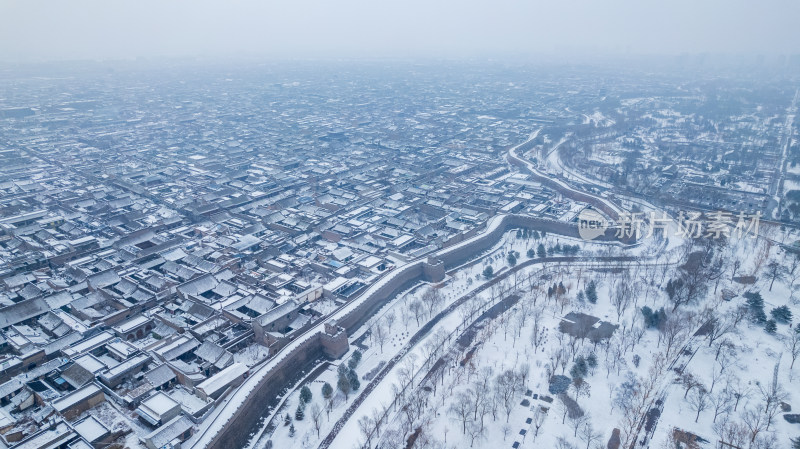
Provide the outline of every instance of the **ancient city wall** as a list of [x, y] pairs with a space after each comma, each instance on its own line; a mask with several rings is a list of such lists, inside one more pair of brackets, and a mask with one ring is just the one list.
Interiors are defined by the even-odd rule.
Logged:
[[278, 396], [284, 388], [299, 380], [301, 373], [314, 361], [324, 357], [323, 348], [320, 339], [320, 334], [316, 334], [285, 357], [259, 381], [258, 385], [246, 399], [229, 418], [223, 430], [216, 435], [209, 447], [222, 449], [242, 447], [246, 445], [250, 434], [255, 428], [260, 418], [265, 415], [268, 407], [276, 405]]
[[[277, 357], [285, 357], [259, 383], [257, 388], [237, 410], [234, 416], [225, 427], [207, 447], [215, 449], [223, 449], [243, 446], [248, 435], [254, 428], [265, 411], [266, 407], [289, 382], [310, 363], [325, 355], [320, 337], [321, 325], [320, 330], [300, 346], [285, 354], [278, 353]], [[437, 251], [434, 257], [444, 262], [445, 269], [459, 266], [492, 247], [507, 230], [522, 227], [572, 237], [578, 237], [578, 229], [576, 225], [545, 219], [516, 215], [507, 215], [491, 220], [484, 232], [447, 248]], [[350, 335], [363, 324], [394, 296], [424, 279], [426, 259], [421, 259], [400, 267], [385, 275], [380, 286], [366, 289], [363, 293], [351, 301], [360, 303], [343, 316], [338, 317], [338, 325], [345, 328]], [[610, 230], [598, 240], [614, 241], [614, 232]]]

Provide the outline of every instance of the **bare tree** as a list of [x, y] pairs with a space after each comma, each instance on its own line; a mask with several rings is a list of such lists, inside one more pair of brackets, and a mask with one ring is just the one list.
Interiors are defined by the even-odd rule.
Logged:
[[384, 324], [385, 320], [381, 320], [373, 326], [372, 335], [375, 340], [378, 343], [381, 353], [385, 344], [388, 338], [387, 330]]
[[316, 402], [311, 405], [310, 410], [311, 419], [314, 427], [317, 433], [318, 438], [320, 434], [321, 425], [322, 421], [322, 411], [319, 405]]
[[616, 288], [610, 298], [617, 314], [617, 321], [619, 321], [622, 315], [631, 303], [635, 295], [634, 290], [633, 283], [626, 271], [626, 275], [619, 279]]
[[472, 397], [471, 390], [461, 391], [457, 393], [448, 410], [451, 415], [455, 416], [462, 425], [462, 431], [466, 436], [467, 428], [467, 424], [472, 421]]
[[470, 447], [473, 447], [475, 442], [479, 441], [485, 437], [485, 428], [479, 425], [475, 422], [471, 422], [467, 427], [467, 435], [470, 439]]
[[736, 352], [736, 346], [730, 339], [726, 338], [722, 340], [715, 342], [714, 345], [715, 361], [722, 359], [722, 362], [726, 365], [723, 365], [727, 367], [731, 359], [735, 356]]
[[800, 270], [797, 268], [800, 268], [800, 254], [794, 253], [790, 253], [790, 259], [789, 264], [787, 267], [786, 277], [789, 282], [790, 296], [793, 297], [794, 293], [794, 289], [797, 282], [800, 278]]
[[535, 430], [534, 438], [538, 436], [539, 431], [544, 422], [547, 415], [542, 409], [540, 405], [535, 411], [533, 418], [533, 423]]
[[433, 316], [434, 311], [439, 307], [443, 299], [437, 288], [429, 286], [423, 294], [422, 301], [428, 310], [428, 315]]
[[397, 429], [387, 430], [384, 434], [382, 439], [380, 449], [394, 449], [400, 447], [405, 447], [406, 443], [405, 436], [401, 430]]
[[503, 434], [503, 441], [507, 441], [506, 440], [512, 429], [511, 428], [508, 424], [503, 424], [501, 428], [501, 430]]
[[762, 383], [758, 384], [759, 391], [764, 404], [763, 410], [766, 417], [766, 430], [768, 430], [776, 416], [780, 411], [780, 404], [788, 399], [788, 394], [777, 381], [777, 377], [775, 377], [772, 383], [768, 386], [766, 386]]
[[758, 239], [758, 246], [756, 250], [755, 249], [755, 254], [753, 266], [754, 266], [753, 273], [754, 274], [761, 270], [762, 265], [768, 260], [771, 251], [772, 243], [769, 239]]
[[717, 418], [722, 414], [728, 414], [732, 409], [734, 399], [731, 393], [727, 390], [723, 390], [715, 394], [711, 395], [710, 398], [712, 409], [714, 413], [714, 418], [712, 422], [716, 423]]
[[765, 272], [766, 277], [771, 280], [770, 281], [769, 291], [771, 291], [774, 283], [777, 280], [782, 280], [786, 278], [786, 269], [783, 265], [778, 262], [773, 260], [766, 265]]
[[374, 425], [371, 418], [367, 416], [363, 416], [358, 419], [357, 423], [360, 431], [365, 441], [366, 448], [371, 448], [371, 441], [373, 434]]
[[750, 388], [748, 384], [742, 382], [738, 377], [734, 375], [729, 375], [726, 380], [726, 390], [730, 392], [733, 398], [734, 402], [734, 406], [733, 411], [737, 411], [739, 403], [743, 399], [747, 399], [750, 394]]
[[588, 421], [588, 417], [584, 414], [573, 414], [569, 415], [570, 425], [574, 432], [572, 437], [577, 437], [578, 430], [582, 428]]
[[384, 319], [386, 324], [388, 334], [391, 335], [392, 328], [395, 322], [397, 317], [395, 311], [391, 310], [385, 315]]
[[473, 410], [473, 419], [480, 422], [480, 426], [483, 427], [485, 415], [490, 412], [492, 407], [491, 402], [493, 398], [491, 388], [491, 380], [493, 373], [492, 368], [487, 366], [476, 371], [476, 378], [471, 389], [472, 390]]
[[602, 433], [595, 431], [591, 423], [588, 419], [580, 429], [581, 439], [587, 443], [586, 449], [589, 449], [590, 445], [594, 442], [599, 442], [602, 438]]
[[512, 348], [515, 345], [517, 338], [521, 337], [522, 330], [524, 326], [525, 322], [525, 318], [524, 314], [520, 311], [520, 312], [514, 314], [512, 318], [513, 332], [512, 336], [513, 340]]
[[743, 448], [747, 445], [749, 436], [748, 437], [749, 432], [747, 426], [732, 420], [728, 417], [725, 417], [719, 421], [713, 424], [712, 427], [721, 442], [725, 443], [731, 447], [739, 447]]
[[507, 421], [508, 421], [515, 405], [515, 396], [521, 388], [519, 378], [512, 370], [506, 370], [495, 379], [495, 387], [504, 409], [506, 413]]
[[408, 330], [408, 326], [410, 322], [412, 317], [412, 313], [408, 307], [402, 307], [401, 310], [401, 320], [406, 331]]
[[378, 408], [373, 408], [372, 413], [372, 419], [375, 429], [376, 437], [380, 438], [380, 431], [383, 419], [386, 413], [387, 409], [385, 405], [381, 405], [382, 410], [376, 409]]
[[[713, 392], [715, 386], [723, 377], [725, 373], [725, 362], [721, 364], [719, 359], [712, 364], [711, 382], [709, 390], [709, 394]], [[725, 360], [725, 357], [722, 358]]]
[[579, 378], [574, 378], [573, 380], [572, 387], [575, 392], [575, 398], [577, 403], [579, 401], [580, 397], [584, 396], [589, 397], [591, 390], [589, 383], [583, 379]]
[[482, 304], [481, 300], [478, 296], [472, 295], [458, 308], [458, 311], [461, 322], [465, 323], [473, 318], [480, 308]]
[[544, 343], [546, 330], [542, 324], [543, 319], [544, 311], [543, 307], [534, 307], [531, 314], [531, 317], [533, 321], [533, 327], [531, 335], [531, 343], [534, 348], [534, 352], [537, 353], [540, 345]]
[[790, 372], [793, 368], [793, 366], [798, 356], [800, 356], [800, 328], [791, 329], [791, 327], [788, 331], [788, 336], [784, 341], [784, 345], [791, 357]]
[[556, 441], [556, 449], [576, 449], [578, 448], [566, 439], [567, 438], [562, 437], [558, 437]]
[[407, 432], [411, 432], [413, 430], [417, 423], [424, 413], [427, 407], [427, 396], [423, 394], [413, 394], [407, 397], [407, 401], [400, 409], [406, 425]]
[[622, 410], [623, 415], [621, 425], [620, 425], [623, 447], [627, 448], [632, 446], [635, 442], [639, 424], [651, 407], [651, 403], [655, 400], [655, 395], [660, 381], [663, 377], [665, 366], [665, 358], [663, 354], [657, 354], [654, 358], [647, 376], [639, 379], [638, 386], [631, 391]]
[[702, 386], [700, 386], [694, 390], [693, 394], [689, 396], [688, 401], [692, 409], [697, 412], [695, 422], [697, 422], [699, 418], [700, 413], [708, 408], [709, 404], [709, 392]]
[[559, 294], [561, 295], [557, 295], [558, 304], [560, 307], [560, 312], [562, 315], [564, 310], [570, 303], [570, 299], [568, 295], [564, 294]]
[[420, 326], [420, 320], [423, 316], [425, 312], [423, 304], [418, 300], [416, 300], [409, 305], [409, 309], [413, 315], [416, 321], [417, 326]]
[[754, 443], [760, 432], [763, 431], [766, 424], [766, 416], [758, 410], [747, 408], [742, 415], [742, 420], [748, 431], [749, 440], [751, 445]]
[[662, 341], [666, 344], [665, 354], [669, 360], [674, 356], [676, 352], [688, 338], [690, 333], [691, 315], [687, 313], [671, 313], [662, 324], [660, 328]]
[[738, 271], [741, 266], [742, 261], [737, 259], [733, 262], [732, 266], [731, 281], [735, 278]]
[[527, 384], [527, 380], [530, 372], [530, 365], [527, 363], [522, 363], [518, 369], [518, 375], [520, 383], [520, 389], [524, 390]]
[[709, 347], [718, 339], [736, 330], [737, 326], [747, 317], [748, 309], [744, 306], [737, 307], [722, 314], [722, 316], [716, 317], [715, 316], [721, 303], [718, 302], [711, 307], [704, 309], [700, 318], [709, 323], [706, 336], [709, 343]]
[[673, 304], [672, 312], [675, 312], [680, 306], [692, 303], [702, 297], [707, 290], [708, 268], [710, 264], [709, 255], [709, 250], [705, 249], [703, 250], [694, 252], [688, 255], [684, 264], [680, 268], [680, 273], [678, 277], [668, 282], [665, 289], [669, 299]]

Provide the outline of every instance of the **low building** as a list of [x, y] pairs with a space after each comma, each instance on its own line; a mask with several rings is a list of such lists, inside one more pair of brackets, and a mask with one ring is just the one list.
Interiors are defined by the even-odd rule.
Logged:
[[193, 431], [193, 426], [191, 420], [184, 416], [178, 416], [144, 437], [143, 442], [148, 449], [180, 448], [182, 443], [192, 435]]
[[197, 386], [197, 394], [202, 398], [210, 398], [217, 399], [230, 387], [234, 387], [241, 384], [249, 371], [246, 365], [239, 363], [236, 363], [226, 368]]
[[180, 404], [162, 392], [158, 392], [142, 401], [140, 405], [136, 408], [136, 412], [140, 419], [150, 425], [156, 427], [160, 426], [178, 416], [181, 412]]
[[110, 443], [109, 439], [112, 435], [109, 429], [101, 422], [91, 415], [74, 424], [73, 427], [76, 432], [88, 442], [95, 446], [104, 446]]
[[105, 396], [101, 388], [95, 383], [90, 383], [84, 387], [56, 400], [52, 402], [52, 407], [63, 416], [67, 419], [73, 419], [82, 413], [92, 408], [98, 404], [105, 401]]

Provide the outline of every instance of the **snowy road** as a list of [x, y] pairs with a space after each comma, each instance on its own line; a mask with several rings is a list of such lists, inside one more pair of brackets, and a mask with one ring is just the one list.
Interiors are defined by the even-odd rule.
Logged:
[[520, 148], [530, 143], [533, 139], [530, 139], [522, 143], [509, 149], [507, 156], [510, 163], [516, 162], [523, 165], [534, 177], [539, 179], [546, 183], [555, 185], [562, 194], [578, 201], [593, 203], [613, 220], [616, 221], [623, 212], [621, 208], [607, 199], [597, 195], [575, 189], [563, 181], [541, 171], [530, 162], [523, 158], [518, 152]]

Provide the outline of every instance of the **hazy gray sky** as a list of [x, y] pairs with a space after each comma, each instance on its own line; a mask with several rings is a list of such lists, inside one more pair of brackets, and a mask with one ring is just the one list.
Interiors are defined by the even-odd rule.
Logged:
[[250, 0], [124, 0], [0, 0], [0, 60], [15, 61], [66, 59], [110, 59], [149, 56], [251, 56], [315, 58], [322, 57], [476, 57], [547, 54], [558, 52], [592, 54], [596, 53], [669, 54], [710, 52], [715, 53], [775, 54], [800, 53], [800, 0], [507, 0], [407, 0], [401, 1], [363, 0], [296, 0], [279, 2]]

